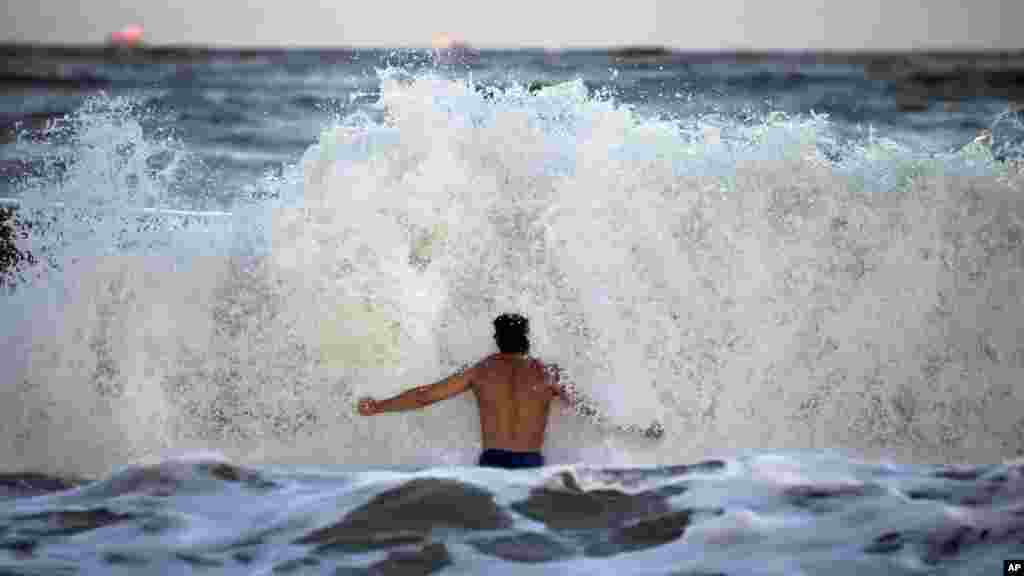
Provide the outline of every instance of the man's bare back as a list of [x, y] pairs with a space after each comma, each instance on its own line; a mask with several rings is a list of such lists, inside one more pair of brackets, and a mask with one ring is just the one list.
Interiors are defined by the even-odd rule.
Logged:
[[473, 390], [478, 403], [483, 449], [517, 452], [539, 452], [543, 443], [551, 401], [557, 397], [568, 398], [566, 391], [559, 385], [558, 367], [548, 368], [541, 362], [524, 354], [497, 353], [490, 355], [471, 367], [432, 385], [417, 387], [392, 398], [378, 401], [371, 398], [360, 399], [358, 411], [365, 416], [388, 412], [418, 409], [457, 395], [469, 389]]
[[[557, 366], [546, 367], [540, 360], [529, 357], [529, 320], [517, 314], [503, 314], [494, 319], [495, 341], [500, 352], [489, 356], [467, 369], [458, 372], [436, 383], [412, 389], [382, 401], [367, 397], [358, 400], [358, 412], [365, 416], [388, 412], [419, 409], [456, 396], [472, 388], [478, 402], [483, 450], [479, 465], [506, 468], [526, 468], [542, 466], [544, 461], [541, 453], [552, 399], [559, 397], [576, 408], [580, 414], [591, 417], [600, 417], [593, 405], [571, 385], [563, 385], [560, 381], [560, 371]], [[655, 423], [644, 431], [632, 426], [613, 426], [624, 431], [638, 431], [651, 438], [660, 438], [663, 432], [660, 424]]]
[[[477, 399], [483, 448], [479, 465], [507, 468], [522, 468], [543, 466], [541, 453], [552, 399], [560, 398], [582, 415], [603, 420], [593, 405], [572, 386], [560, 383], [560, 369], [554, 365], [548, 366], [524, 353], [498, 353], [490, 355], [471, 367], [456, 373], [436, 383], [411, 389], [392, 398], [381, 400], [365, 397], [358, 402], [358, 413], [367, 416], [388, 412], [419, 409], [460, 394], [472, 388]], [[630, 425], [611, 425], [614, 429], [639, 434], [652, 439], [660, 439], [665, 432], [659, 423], [655, 422], [646, 429]]]
[[552, 399], [558, 395], [556, 377], [538, 360], [525, 355], [497, 353], [487, 357], [472, 368], [467, 376], [478, 403], [482, 442], [484, 449], [495, 449], [519, 452], [540, 452], [544, 439]]

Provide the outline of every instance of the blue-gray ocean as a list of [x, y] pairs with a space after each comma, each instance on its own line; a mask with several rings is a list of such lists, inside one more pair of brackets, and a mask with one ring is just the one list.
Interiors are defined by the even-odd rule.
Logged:
[[[610, 52], [448, 52], [320, 50], [77, 49], [0, 46], [0, 207], [4, 212], [0, 289], [0, 574], [584, 574], [707, 575], [1002, 574], [1004, 559], [1024, 557], [1024, 173], [1021, 163], [1024, 55], [682, 55], [649, 50]], [[360, 417], [354, 402], [433, 382], [493, 351], [491, 319], [506, 311], [530, 318], [533, 355], [555, 364], [592, 402], [586, 411], [559, 407], [551, 414], [543, 470], [505, 471], [474, 466], [481, 447], [475, 402], [469, 393], [415, 412]], [[658, 439], [636, 433], [654, 423], [665, 431]]]

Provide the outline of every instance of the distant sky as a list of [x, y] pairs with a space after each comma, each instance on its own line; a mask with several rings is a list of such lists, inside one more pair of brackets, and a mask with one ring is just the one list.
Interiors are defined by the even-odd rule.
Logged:
[[428, 46], [434, 34], [447, 33], [481, 47], [572, 47], [655, 44], [684, 49], [721, 50], [748, 49], [909, 49], [942, 48], [1024, 49], [1024, 0], [593, 0], [511, 0], [502, 2], [478, 0], [366, 0], [354, 1], [293, 0], [82, 0], [1, 0], [4, 11], [0, 16], [0, 42], [102, 43], [112, 30], [135, 22], [144, 25], [148, 43], [283, 46]]

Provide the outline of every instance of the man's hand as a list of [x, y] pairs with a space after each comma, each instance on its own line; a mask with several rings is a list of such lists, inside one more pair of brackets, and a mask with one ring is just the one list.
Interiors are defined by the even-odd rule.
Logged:
[[555, 364], [552, 364], [546, 367], [548, 375], [552, 382], [552, 383], [556, 384], [561, 381], [561, 367]]
[[358, 401], [358, 411], [360, 415], [367, 416], [375, 415], [380, 412], [377, 405], [377, 402], [373, 399], [369, 397], [364, 397]]
[[561, 376], [561, 370], [559, 366], [554, 364], [544, 366], [546, 384], [551, 392], [553, 397], [560, 397], [565, 398], [560, 384]]

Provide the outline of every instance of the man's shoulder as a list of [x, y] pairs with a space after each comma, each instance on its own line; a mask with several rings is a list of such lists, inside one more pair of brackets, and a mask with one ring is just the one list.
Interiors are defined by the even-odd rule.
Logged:
[[[514, 364], [522, 365], [518, 361], [512, 364], [508, 364], [509, 356], [498, 353], [494, 353], [485, 357], [471, 367], [471, 370], [477, 370], [491, 368], [499, 368], [504, 365], [510, 366]], [[525, 356], [530, 367], [539, 370], [546, 371], [551, 368], [538, 358], [530, 356]]]
[[479, 378], [500, 365], [500, 354], [492, 354], [483, 358], [474, 364], [468, 367], [465, 371], [465, 375]]
[[473, 368], [478, 368], [492, 366], [498, 362], [500, 358], [500, 354], [495, 353], [487, 356], [482, 359], [473, 366]]

